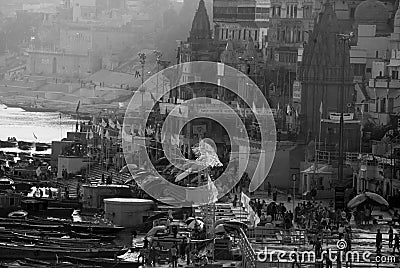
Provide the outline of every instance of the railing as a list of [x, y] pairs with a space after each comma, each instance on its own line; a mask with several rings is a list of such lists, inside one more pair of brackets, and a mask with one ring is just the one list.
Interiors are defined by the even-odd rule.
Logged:
[[[249, 228], [247, 232], [249, 241], [254, 241], [258, 244], [264, 244], [264, 241], [267, 241], [268, 244], [278, 244], [305, 245], [306, 243], [306, 231], [301, 229], [295, 230], [283, 230], [280, 228], [271, 228], [259, 226], [254, 228]], [[277, 234], [283, 238], [281, 239], [277, 239]]]
[[[317, 150], [316, 153], [316, 161], [320, 163], [321, 162], [331, 164], [331, 163], [339, 160], [339, 153], [336, 151], [323, 151]], [[354, 163], [359, 161], [359, 153], [357, 152], [345, 152], [344, 156], [345, 158], [345, 162], [348, 163]]]
[[241, 228], [238, 230], [239, 234], [239, 244], [242, 254], [243, 257], [242, 262], [242, 267], [245, 268], [256, 268], [257, 262], [256, 255], [254, 250], [246, 235], [243, 230]]

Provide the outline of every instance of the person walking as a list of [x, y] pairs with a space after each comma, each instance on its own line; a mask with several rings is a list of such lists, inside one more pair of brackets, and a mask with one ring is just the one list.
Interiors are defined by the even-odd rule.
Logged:
[[393, 229], [391, 225], [388, 232], [389, 238], [389, 248], [392, 248], [393, 244]]
[[324, 254], [325, 260], [326, 268], [333, 268], [333, 263], [332, 263], [330, 251], [331, 249], [328, 248], [326, 251], [325, 256]]
[[400, 255], [400, 241], [399, 236], [397, 233], [394, 238], [393, 253], [394, 255], [397, 248], [398, 251]]
[[178, 251], [176, 245], [175, 245], [170, 249], [171, 257], [172, 267], [175, 268], [177, 267]]
[[377, 230], [376, 239], [376, 249], [378, 256], [381, 252], [382, 242], [382, 232], [381, 234], [380, 229]]
[[297, 248], [295, 248], [294, 251], [291, 256], [293, 261], [292, 266], [292, 268], [301, 268], [301, 266], [299, 262], [300, 262], [299, 259], [299, 255], [297, 251]]

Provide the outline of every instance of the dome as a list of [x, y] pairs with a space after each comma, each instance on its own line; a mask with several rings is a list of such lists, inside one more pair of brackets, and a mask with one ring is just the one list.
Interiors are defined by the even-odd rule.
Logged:
[[355, 11], [355, 20], [360, 23], [368, 23], [373, 24], [377, 22], [384, 23], [388, 23], [389, 17], [389, 13], [384, 4], [381, 2], [377, 0], [366, 0], [358, 5]]

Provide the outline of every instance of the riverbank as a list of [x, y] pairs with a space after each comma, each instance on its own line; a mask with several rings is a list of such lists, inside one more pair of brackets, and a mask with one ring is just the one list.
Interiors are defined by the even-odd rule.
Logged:
[[[72, 118], [76, 119], [77, 115], [76, 110], [79, 99], [78, 97], [76, 103], [64, 101], [56, 100], [49, 100], [40, 98], [36, 98], [28, 96], [9, 96], [5, 97], [0, 95], [0, 103], [10, 108], [19, 108], [25, 111], [32, 112], [47, 112], [60, 113], [71, 116]], [[116, 111], [117, 113], [121, 113], [126, 112], [119, 107], [118, 103], [104, 104], [82, 104], [82, 101], [79, 107], [79, 118], [82, 119], [87, 120], [91, 119], [93, 115], [97, 115], [101, 112], [108, 110]], [[38, 105], [33, 105], [35, 103]]]

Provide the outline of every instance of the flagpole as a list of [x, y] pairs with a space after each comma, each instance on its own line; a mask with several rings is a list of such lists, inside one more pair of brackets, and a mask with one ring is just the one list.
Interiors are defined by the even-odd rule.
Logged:
[[322, 113], [320, 113], [320, 117], [319, 128], [319, 136], [318, 147], [319, 152], [321, 150], [320, 146], [321, 148], [321, 140], [322, 124]]
[[363, 108], [364, 108], [362, 104], [361, 107], [361, 112], [362, 114], [360, 126], [360, 146], [359, 151], [361, 155], [362, 153], [362, 144], [363, 128], [363, 119], [364, 113]]
[[320, 150], [321, 137], [322, 127], [322, 121], [323, 107], [323, 103], [321, 99], [320, 112], [319, 128], [319, 135], [318, 146], [318, 150]]
[[62, 140], [62, 115], [60, 112], [59, 116], [60, 122], [60, 140]]

